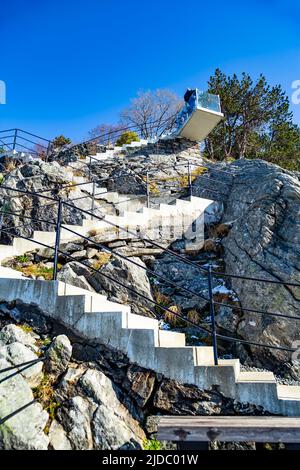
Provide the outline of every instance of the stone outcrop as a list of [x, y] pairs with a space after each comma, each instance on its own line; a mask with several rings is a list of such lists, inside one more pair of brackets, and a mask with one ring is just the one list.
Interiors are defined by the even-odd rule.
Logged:
[[[0, 203], [1, 209], [8, 213], [4, 215], [3, 224], [6, 229], [10, 229], [8, 233], [2, 233], [2, 239], [4, 242], [11, 241], [13, 235], [32, 236], [33, 230], [54, 231], [57, 218], [57, 202], [33, 195], [27, 194], [22, 194], [2, 188], [0, 190]], [[76, 188], [72, 187], [72, 173], [67, 171], [56, 162], [48, 163], [37, 160], [18, 167], [9, 173], [4, 180], [2, 186], [36, 193], [42, 196], [53, 198], [61, 197], [62, 199], [67, 200], [84, 196], [85, 194], [80, 187]], [[83, 216], [75, 207], [69, 207], [65, 206], [63, 211], [62, 218], [63, 222], [73, 224], [81, 224]], [[77, 203], [84, 209], [90, 210], [90, 202], [84, 199]], [[64, 186], [69, 186], [69, 188], [61, 188]], [[19, 216], [11, 214], [13, 213], [19, 214]], [[27, 217], [35, 220], [29, 220]]]
[[108, 296], [109, 300], [125, 304], [130, 304], [132, 313], [143, 314], [146, 316], [151, 316], [151, 309], [153, 309], [153, 304], [151, 303], [152, 295], [149, 279], [145, 270], [146, 266], [141, 259], [133, 257], [131, 258], [136, 264], [124, 259], [116, 257], [100, 268], [99, 273], [93, 272], [87, 279], [88, 283], [93, 287], [96, 292], [104, 294]]
[[[258, 407], [238, 403], [225, 397], [217, 391], [203, 391], [194, 386], [183, 385], [173, 380], [166, 379], [162, 375], [130, 363], [124, 354], [99, 344], [85, 343], [72, 335], [57, 335], [56, 331], [59, 326], [46, 318], [48, 334], [40, 335], [26, 327], [28, 334], [32, 333], [38, 353], [46, 356], [43, 381], [32, 389], [27, 377], [20, 374], [11, 377], [6, 372], [4, 381], [0, 382], [0, 420], [35, 398], [38, 400], [0, 425], [0, 449], [52, 449], [56, 450], [121, 449], [142, 449], [146, 439], [156, 438], [157, 422], [160, 414], [210, 415], [215, 414], [264, 414], [264, 410]], [[25, 306], [0, 305], [0, 333], [4, 331], [3, 337], [8, 337], [7, 331], [24, 329], [12, 322], [9, 312], [18, 310], [18, 318], [21, 323], [27, 314]], [[0, 355], [0, 370], [12, 364]], [[56, 373], [48, 375], [47, 364], [50, 359]], [[57, 371], [59, 353], [64, 366]], [[70, 357], [70, 339], [72, 344], [72, 357]]]
[[[297, 174], [259, 160], [252, 161], [242, 160], [222, 167], [227, 173], [219, 172], [214, 168], [210, 173], [211, 181], [197, 181], [197, 195], [204, 195], [214, 186], [223, 202], [225, 207], [222, 221], [228, 223], [231, 228], [227, 236], [222, 239], [227, 273], [275, 281], [300, 283], [300, 220], [299, 215], [300, 193], [300, 182]], [[261, 343], [292, 348], [299, 339], [300, 326], [299, 321], [273, 317], [252, 312], [235, 310], [230, 312], [231, 320], [224, 325], [224, 315], [218, 319], [219, 325], [244, 339]], [[288, 316], [300, 316], [300, 288], [269, 283], [238, 279], [231, 279], [230, 285], [237, 294], [242, 308], [281, 313]], [[268, 366], [273, 370], [289, 372], [290, 368], [286, 362], [291, 362], [291, 353], [272, 349], [267, 349], [251, 346], [244, 357], [253, 356], [256, 364]], [[224, 188], [224, 180], [228, 183]]]

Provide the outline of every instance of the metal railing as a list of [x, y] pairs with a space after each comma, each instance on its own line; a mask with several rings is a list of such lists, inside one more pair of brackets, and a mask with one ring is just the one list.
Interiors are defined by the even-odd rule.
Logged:
[[27, 131], [17, 128], [13, 128], [15, 129], [0, 130], [0, 146], [3, 150], [8, 152], [13, 151], [22, 152], [30, 154], [37, 157], [43, 158], [47, 160], [51, 150], [51, 142], [50, 140]]
[[[214, 299], [213, 284], [216, 277], [222, 277], [248, 280], [261, 283], [268, 283], [285, 286], [300, 287], [299, 283], [251, 277], [213, 271], [211, 264], [207, 267], [201, 266], [183, 255], [163, 246], [147, 237], [105, 219], [105, 215], [100, 216], [83, 209], [76, 207], [72, 201], [68, 201], [18, 189], [1, 186], [4, 190], [45, 199], [57, 205], [57, 216], [56, 221], [47, 221], [55, 230], [56, 236], [54, 245], [39, 242], [23, 235], [17, 235], [21, 239], [30, 240], [40, 246], [53, 249], [53, 280], [57, 280], [59, 256], [72, 260], [86, 267], [85, 263], [61, 249], [61, 230], [67, 231], [72, 235], [71, 239], [81, 239], [111, 253], [114, 256], [122, 258], [133, 264], [137, 265], [153, 276], [177, 289], [206, 301], [209, 306], [211, 329], [206, 328], [191, 320], [174, 310], [165, 306], [128, 286], [98, 269], [91, 266], [90, 270], [97, 273], [122, 287], [151, 304], [191, 325], [212, 338], [215, 365], [218, 365], [218, 340], [224, 341], [290, 352], [296, 351], [295, 349], [277, 345], [270, 345], [220, 334], [216, 325], [215, 312], [215, 306], [232, 307], [232, 305], [219, 302]], [[126, 233], [134, 238], [140, 239], [161, 250], [161, 252], [169, 254], [181, 262], [192, 266], [206, 275], [208, 296], [203, 295], [189, 288], [184, 287], [162, 275], [158, 274], [151, 269], [141, 265], [129, 257], [110, 248], [99, 242], [92, 236], [83, 235], [68, 227], [63, 222], [63, 208], [75, 208], [84, 216], [92, 216], [97, 220], [102, 221], [114, 228]], [[279, 312], [273, 312], [235, 305], [233, 309], [248, 313], [251, 312], [276, 318], [284, 318], [293, 321], [299, 321], [300, 317], [292, 316]], [[38, 219], [13, 212], [0, 211], [32, 222], [45, 222], [45, 219]], [[2, 228], [2, 233], [8, 233], [16, 228]]]

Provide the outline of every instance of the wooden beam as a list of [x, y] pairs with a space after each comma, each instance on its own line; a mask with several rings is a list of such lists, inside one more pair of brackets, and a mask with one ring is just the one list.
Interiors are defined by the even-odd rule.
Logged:
[[207, 442], [211, 441], [233, 442], [275, 442], [300, 443], [300, 418], [279, 417], [259, 416], [261, 417], [245, 416], [163, 416], [158, 423], [158, 440], [179, 441]]

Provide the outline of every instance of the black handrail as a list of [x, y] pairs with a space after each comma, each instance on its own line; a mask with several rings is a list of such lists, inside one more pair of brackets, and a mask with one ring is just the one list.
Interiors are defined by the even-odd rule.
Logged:
[[[142, 240], [146, 241], [174, 256], [175, 256], [183, 262], [191, 265], [203, 272], [207, 272], [208, 270], [195, 262], [177, 253], [170, 249], [162, 247], [162, 246], [150, 239], [142, 236], [133, 232], [110, 221], [105, 220], [106, 223], [127, 232], [132, 235], [136, 236]], [[222, 277], [242, 279], [258, 282], [262, 282], [275, 284], [279, 284], [287, 286], [296, 287], [300, 287], [300, 283], [287, 282], [278, 280], [274, 280], [254, 277], [237, 275], [229, 273], [225, 273], [217, 271], [212, 271], [212, 274], [218, 277]], [[13, 191], [46, 199], [56, 202], [58, 202], [58, 197], [56, 198], [48, 196], [45, 196], [35, 192], [8, 187], [4, 185], [0, 185], [0, 190], [3, 189]], [[86, 210], [78, 207], [71, 204], [66, 201], [63, 201], [64, 205], [69, 206], [73, 208], [75, 207], [80, 212], [88, 216], [92, 216], [99, 220], [104, 220], [105, 215], [101, 217]]]
[[[210, 335], [211, 336], [213, 335], [213, 331], [203, 327], [173, 310], [160, 304], [154, 300], [149, 298], [145, 295], [139, 292], [132, 288], [125, 285], [117, 279], [110, 276], [91, 266], [89, 268], [91, 271], [96, 272], [102, 276], [119, 285], [126, 288], [130, 292], [131, 292], [149, 302], [153, 303], [157, 307], [179, 318], [183, 321], [187, 323], [192, 325], [201, 331]], [[277, 346], [269, 345], [252, 341], [244, 340], [239, 338], [235, 338], [215, 333], [215, 341], [218, 338], [230, 342], [247, 344], [265, 348], [280, 350], [288, 352], [294, 352], [298, 350], [281, 346]], [[60, 254], [86, 267], [85, 263], [57, 247], [54, 247], [49, 245], [32, 239], [30, 241], [37, 244], [37, 245], [56, 250], [56, 257]], [[18, 236], [28, 241], [28, 237], [22, 236]], [[82, 235], [75, 232], [78, 237], [82, 237]], [[91, 237], [89, 240], [94, 243], [94, 241]], [[129, 257], [128, 261], [132, 261]]]

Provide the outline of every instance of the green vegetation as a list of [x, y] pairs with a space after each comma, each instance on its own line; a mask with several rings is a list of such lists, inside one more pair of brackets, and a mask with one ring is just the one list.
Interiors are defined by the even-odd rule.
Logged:
[[29, 259], [28, 255], [24, 254], [25, 255], [20, 255], [15, 257], [15, 260], [19, 263], [26, 263], [30, 260]]
[[24, 325], [19, 325], [20, 328], [26, 333], [31, 333], [33, 332], [33, 328], [30, 326], [26, 324], [22, 324]]
[[240, 80], [237, 75], [227, 76], [217, 68], [214, 75], [210, 77], [208, 84], [208, 92], [220, 95], [222, 110], [224, 118], [216, 128], [209, 135], [205, 142], [204, 156], [219, 161], [243, 158], [260, 158], [292, 170], [300, 170], [300, 129], [292, 121], [293, 114], [290, 110], [288, 97], [279, 85], [271, 86], [267, 83], [266, 79], [262, 74], [255, 82], [248, 74], [243, 73]]
[[51, 377], [47, 374], [45, 374], [41, 382], [38, 386], [33, 389], [33, 394], [36, 400], [38, 400], [46, 411], [49, 413], [49, 418], [51, 421], [55, 419], [56, 413], [61, 404], [55, 399], [53, 385]]
[[[25, 276], [30, 277], [32, 276], [37, 277], [41, 276], [46, 280], [52, 280], [53, 278], [53, 268], [49, 268], [43, 265], [43, 263], [37, 263], [39, 264], [35, 264], [28, 266], [16, 265], [14, 268], [19, 271], [23, 273]], [[58, 268], [60, 267], [62, 266], [58, 266]]]
[[126, 131], [121, 134], [121, 136], [117, 139], [116, 144], [116, 146], [120, 146], [127, 145], [131, 144], [133, 142], [139, 142], [140, 140], [136, 132], [130, 131]]
[[162, 443], [155, 439], [151, 439], [151, 440], [146, 439], [143, 443], [143, 450], [162, 450]]
[[0, 174], [0, 186], [3, 182], [4, 180], [4, 176], [1, 172]]
[[60, 148], [64, 146], [65, 145], [71, 144], [71, 139], [68, 138], [62, 135], [58, 135], [60, 136], [55, 137], [52, 142], [55, 149], [56, 148]]

